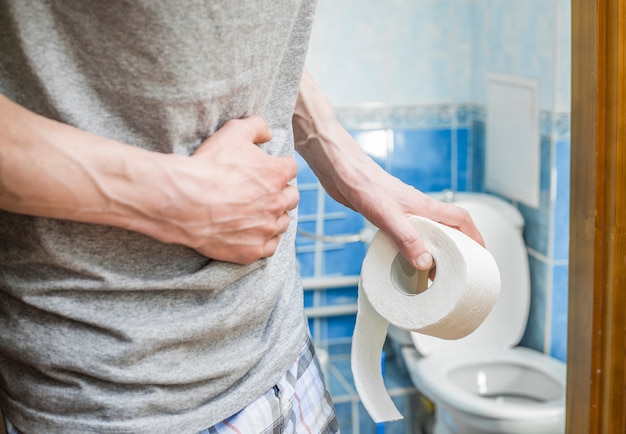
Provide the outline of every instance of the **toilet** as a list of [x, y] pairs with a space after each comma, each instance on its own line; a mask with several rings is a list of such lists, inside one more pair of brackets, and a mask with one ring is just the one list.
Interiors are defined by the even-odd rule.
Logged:
[[450, 201], [468, 210], [498, 265], [501, 276], [501, 292], [495, 306], [481, 326], [468, 336], [458, 340], [444, 340], [421, 334], [390, 328], [389, 338], [400, 345], [403, 360], [417, 389], [435, 404], [435, 419], [434, 434], [515, 433], [565, 433], [565, 402], [566, 368], [564, 363], [532, 349], [517, 347], [526, 327], [530, 302], [530, 279], [527, 254], [522, 236], [523, 218], [517, 209], [499, 198], [481, 193], [449, 193], [437, 199]]

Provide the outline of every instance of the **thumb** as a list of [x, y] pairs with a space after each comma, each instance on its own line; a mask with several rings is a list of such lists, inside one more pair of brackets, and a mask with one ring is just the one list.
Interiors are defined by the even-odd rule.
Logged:
[[409, 218], [405, 218], [391, 229], [386, 232], [392, 239], [405, 258], [416, 268], [420, 270], [429, 270], [433, 265], [433, 259], [431, 255], [419, 234], [410, 222]]

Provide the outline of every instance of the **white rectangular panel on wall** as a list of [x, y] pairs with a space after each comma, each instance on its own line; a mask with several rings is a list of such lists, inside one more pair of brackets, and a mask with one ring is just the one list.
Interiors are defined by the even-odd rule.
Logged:
[[489, 190], [538, 209], [540, 202], [540, 143], [539, 120], [539, 86], [538, 81], [516, 76], [500, 74], [487, 74], [487, 96], [485, 186]]

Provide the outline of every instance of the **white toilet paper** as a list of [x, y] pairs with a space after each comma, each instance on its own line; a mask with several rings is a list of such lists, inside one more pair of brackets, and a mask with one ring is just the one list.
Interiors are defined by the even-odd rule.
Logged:
[[363, 404], [375, 422], [380, 422], [401, 419], [401, 415], [393, 403], [384, 385], [381, 368], [381, 354], [389, 322], [397, 327], [446, 339], [456, 339], [466, 336], [477, 328], [488, 315], [496, 301], [500, 287], [500, 275], [494, 259], [488, 251], [460, 231], [421, 217], [411, 216], [409, 218], [427, 246], [436, 264], [436, 275], [431, 285], [427, 287], [427, 273], [416, 270], [403, 258], [398, 249], [387, 235], [379, 231], [373, 240], [363, 262], [358, 297], [358, 311], [352, 343], [351, 363], [355, 384]]

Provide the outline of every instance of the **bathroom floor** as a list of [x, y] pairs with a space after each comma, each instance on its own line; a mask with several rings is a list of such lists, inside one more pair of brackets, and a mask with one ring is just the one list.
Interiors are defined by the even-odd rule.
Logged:
[[404, 416], [403, 420], [381, 424], [374, 423], [361, 403], [355, 388], [350, 365], [350, 342], [340, 342], [318, 343], [318, 347], [326, 349], [329, 355], [329, 361], [326, 371], [327, 382], [336, 410], [342, 434], [428, 434], [422, 428], [428, 418], [418, 392], [412, 384], [408, 374], [401, 360], [399, 360], [394, 349], [386, 345], [384, 371], [384, 379], [389, 393], [399, 410]]

